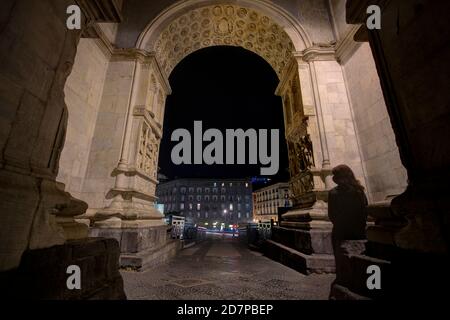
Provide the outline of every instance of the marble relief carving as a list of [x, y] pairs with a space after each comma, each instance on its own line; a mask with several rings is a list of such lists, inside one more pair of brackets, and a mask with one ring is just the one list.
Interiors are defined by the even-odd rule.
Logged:
[[240, 46], [256, 53], [270, 63], [279, 76], [292, 57], [294, 46], [286, 32], [268, 17], [250, 9], [232, 5], [221, 5], [201, 8], [193, 10], [181, 16], [164, 29], [156, 42], [155, 50], [157, 58], [166, 74], [169, 75], [178, 62], [191, 53], [199, 49], [215, 45], [221, 45]]
[[309, 196], [314, 189], [314, 179], [311, 170], [315, 165], [312, 140], [308, 128], [308, 117], [305, 116], [300, 89], [300, 83], [298, 74], [294, 71], [285, 85], [282, 92], [286, 116], [286, 137], [288, 144], [288, 155], [289, 159], [290, 183], [293, 195], [294, 205], [303, 205], [315, 200]]
[[153, 178], [156, 178], [157, 166], [157, 162], [159, 145], [159, 141], [153, 133], [150, 127], [144, 122], [143, 122], [140, 136], [139, 147], [137, 158], [137, 168], [147, 175]]

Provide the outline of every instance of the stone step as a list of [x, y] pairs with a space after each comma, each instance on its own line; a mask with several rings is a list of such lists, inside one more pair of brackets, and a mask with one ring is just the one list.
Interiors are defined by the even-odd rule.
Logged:
[[331, 229], [313, 229], [307, 230], [285, 227], [274, 227], [272, 231], [272, 240], [291, 248], [309, 255], [314, 254], [324, 254], [333, 255]]
[[263, 246], [263, 251], [266, 256], [304, 274], [319, 273], [334, 273], [335, 269], [334, 256], [329, 254], [314, 254], [308, 255], [294, 249], [272, 240], [267, 240]]
[[182, 243], [178, 240], [168, 240], [166, 244], [157, 248], [153, 248], [149, 249], [133, 254], [122, 254], [120, 257], [120, 264], [121, 268], [131, 269], [137, 271], [144, 271], [158, 266], [167, 262], [176, 255], [178, 251], [182, 249]]

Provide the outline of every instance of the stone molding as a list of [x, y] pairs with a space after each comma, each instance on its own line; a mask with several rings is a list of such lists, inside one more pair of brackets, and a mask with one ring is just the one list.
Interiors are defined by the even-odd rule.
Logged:
[[345, 64], [353, 55], [361, 45], [361, 43], [354, 40], [355, 36], [361, 28], [361, 25], [354, 25], [346, 34], [344, 38], [340, 40], [336, 46], [336, 60], [341, 64]]

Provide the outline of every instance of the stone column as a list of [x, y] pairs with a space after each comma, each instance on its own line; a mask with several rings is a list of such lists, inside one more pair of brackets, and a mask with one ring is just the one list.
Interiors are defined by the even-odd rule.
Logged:
[[[93, 225], [90, 232], [91, 236], [110, 236], [115, 238], [120, 242], [122, 254], [121, 259], [121, 265], [141, 269], [153, 263], [152, 256], [154, 250], [159, 249], [161, 255], [167, 254], [164, 247], [166, 243], [166, 226], [162, 215], [155, 207], [159, 148], [162, 135], [162, 126], [159, 117], [165, 95], [170, 94], [170, 87], [164, 76], [160, 73], [158, 64], [153, 55], [137, 50], [117, 51], [112, 59], [116, 62], [128, 61], [128, 65], [132, 63], [131, 83], [129, 87], [129, 97], [126, 101], [120, 99], [118, 109], [125, 110], [123, 126], [124, 132], [120, 152], [120, 159], [113, 173], [115, 181], [107, 193], [107, 198], [112, 199], [106, 207], [100, 210], [92, 217]], [[107, 81], [115, 82], [115, 78], [107, 78]], [[158, 256], [156, 260], [162, 258]]]
[[342, 70], [335, 57], [335, 51], [333, 45], [323, 45], [309, 48], [301, 52], [294, 54], [295, 58], [290, 68], [284, 74], [277, 93], [284, 97], [284, 103], [294, 99], [292, 121], [286, 124], [286, 134], [290, 163], [291, 184], [294, 208], [282, 216], [280, 227], [274, 228], [273, 241], [268, 246], [283, 251], [279, 243], [298, 251], [298, 258], [300, 270], [308, 272], [334, 272], [334, 261], [331, 237], [332, 225], [328, 218], [327, 206], [328, 192], [333, 186], [331, 178], [331, 166], [345, 163], [351, 166], [360, 178], [362, 174], [362, 164], [360, 159]]
[[138, 226], [142, 227], [159, 225], [163, 225], [162, 216], [153, 206], [155, 198], [156, 176], [155, 171], [157, 159], [157, 151], [161, 137], [161, 131], [156, 125], [154, 116], [150, 111], [153, 106], [146, 106], [150, 74], [150, 65], [145, 55], [139, 55], [134, 58], [130, 92], [130, 97], [127, 103], [124, 127], [124, 131], [119, 163], [113, 173], [115, 177], [115, 185], [109, 190], [109, 196], [114, 200], [105, 208], [97, 212], [94, 218], [96, 227], [105, 227], [109, 226], [118, 227]]
[[[0, 161], [0, 277], [3, 289], [12, 298], [52, 299], [108, 298], [124, 298], [122, 282], [117, 266], [115, 242], [103, 239], [91, 240], [65, 241], [72, 238], [81, 238], [87, 234], [78, 228], [72, 217], [84, 213], [87, 207], [85, 203], [70, 196], [56, 181], [60, 153], [63, 147], [67, 123], [67, 109], [64, 99], [64, 87], [73, 65], [79, 39], [88, 22], [103, 21], [117, 22], [118, 11], [113, 0], [95, 0], [88, 3], [79, 2], [82, 12], [82, 30], [68, 30], [66, 26], [67, 15], [66, 10], [74, 1], [43, 1], [7, 0], [0, 5], [2, 13], [0, 36], [0, 103], [2, 107], [0, 141], [1, 154]], [[82, 278], [82, 288], [75, 293], [68, 290], [65, 282], [67, 265], [80, 265], [89, 276]], [[102, 276], [88, 273], [94, 269]], [[104, 250], [98, 250], [100, 244]], [[113, 17], [107, 14], [117, 14]]]
[[291, 177], [291, 185], [294, 196], [294, 210], [284, 215], [282, 225], [308, 228], [320, 226], [330, 228], [331, 226], [328, 220], [326, 203], [327, 199], [327, 192], [332, 186], [329, 178], [331, 173], [330, 162], [330, 155], [321, 100], [314, 61], [315, 59], [328, 60], [334, 59], [334, 52], [332, 48], [311, 48], [296, 54], [293, 64], [293, 75], [287, 76], [293, 79], [282, 82], [279, 91], [289, 92], [293, 87], [296, 92], [299, 85], [298, 99], [299, 113], [294, 115], [293, 125], [287, 125], [286, 137], [289, 145]]
[[[0, 207], [1, 211], [0, 254], [0, 271], [18, 267], [23, 251], [30, 249], [44, 248], [65, 243], [64, 229], [57, 225], [55, 215], [59, 212], [69, 217], [75, 210], [79, 215], [86, 210], [86, 205], [61, 190], [55, 181], [58, 170], [59, 155], [63, 147], [67, 121], [67, 109], [64, 102], [64, 86], [72, 67], [81, 30], [69, 31], [66, 26], [66, 8], [73, 3], [69, 1], [60, 1], [56, 3], [49, 1], [36, 2], [10, 0], [2, 4], [1, 10], [5, 13], [0, 36], [0, 98], [2, 106], [0, 144], [2, 151], [0, 161]], [[83, 16], [83, 26], [87, 19]], [[41, 37], [46, 37], [44, 41], [40, 41]]]

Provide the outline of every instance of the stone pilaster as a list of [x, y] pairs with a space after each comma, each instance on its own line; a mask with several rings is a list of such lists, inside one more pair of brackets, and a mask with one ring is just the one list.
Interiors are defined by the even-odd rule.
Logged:
[[[161, 255], [154, 259], [164, 260], [164, 256], [171, 255], [176, 248], [170, 243], [166, 243], [166, 228], [163, 215], [154, 206], [156, 200], [157, 170], [160, 142], [162, 138], [162, 117], [166, 95], [170, 93], [170, 87], [156, 60], [153, 55], [143, 51], [135, 50], [117, 50], [113, 53], [112, 64], [120, 64], [125, 63], [126, 69], [133, 68], [126, 89], [129, 98], [117, 101], [115, 108], [122, 111], [120, 117], [123, 124], [121, 142], [118, 154], [119, 160], [112, 173], [114, 179], [107, 182], [113, 184], [108, 188], [105, 201], [107, 205], [90, 217], [93, 225], [90, 232], [91, 236], [110, 236], [119, 240], [121, 247], [121, 265], [141, 269], [153, 264], [152, 257], [158, 249]], [[115, 82], [116, 76], [113, 72], [107, 80], [112, 86]]]

